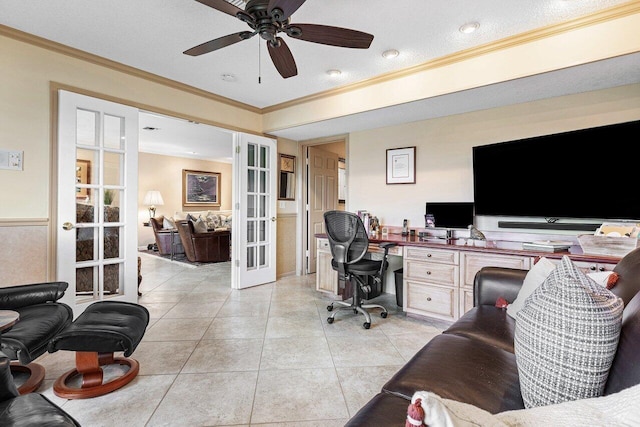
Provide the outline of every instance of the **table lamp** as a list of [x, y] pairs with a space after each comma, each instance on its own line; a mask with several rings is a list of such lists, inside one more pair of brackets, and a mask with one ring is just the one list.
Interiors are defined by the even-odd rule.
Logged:
[[159, 206], [164, 205], [164, 202], [160, 192], [157, 190], [148, 190], [144, 198], [143, 204], [149, 206], [149, 212], [150, 218], [154, 218], [156, 210], [156, 205]]

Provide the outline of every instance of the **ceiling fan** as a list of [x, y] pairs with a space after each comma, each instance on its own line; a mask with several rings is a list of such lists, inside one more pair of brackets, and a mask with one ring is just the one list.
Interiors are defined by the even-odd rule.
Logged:
[[273, 63], [282, 77], [287, 78], [297, 75], [297, 67], [291, 51], [285, 42], [278, 34], [282, 32], [290, 37], [310, 42], [341, 47], [365, 49], [369, 48], [373, 39], [373, 35], [355, 30], [331, 26], [311, 24], [290, 24], [290, 16], [307, 0], [248, 0], [244, 10], [224, 0], [195, 0], [200, 3], [235, 17], [249, 25], [253, 31], [244, 31], [224, 36], [198, 45], [183, 52], [188, 55], [197, 56], [214, 51], [250, 38], [257, 34], [266, 41], [269, 53]]

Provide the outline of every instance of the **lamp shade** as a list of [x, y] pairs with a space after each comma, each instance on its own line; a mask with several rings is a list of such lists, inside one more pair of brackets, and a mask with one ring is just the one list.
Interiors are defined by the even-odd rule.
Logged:
[[144, 198], [143, 203], [144, 205], [155, 206], [159, 206], [164, 205], [164, 202], [161, 193], [157, 190], [148, 190]]

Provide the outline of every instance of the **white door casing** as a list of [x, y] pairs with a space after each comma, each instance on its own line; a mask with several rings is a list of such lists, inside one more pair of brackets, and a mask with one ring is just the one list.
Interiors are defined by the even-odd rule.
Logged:
[[[138, 150], [138, 109], [131, 107], [71, 92], [60, 90], [58, 94], [58, 142], [57, 186], [56, 261], [56, 280], [68, 282], [69, 287], [61, 300], [73, 308], [75, 317], [90, 304], [105, 299], [135, 302], [137, 298], [137, 182]], [[110, 190], [113, 195], [111, 205], [104, 195]]]
[[240, 133], [234, 135], [234, 165], [235, 183], [233, 193], [233, 214], [232, 249], [233, 255], [232, 286], [235, 290], [276, 281], [276, 234], [277, 228], [276, 213], [277, 191], [277, 147], [275, 139]]

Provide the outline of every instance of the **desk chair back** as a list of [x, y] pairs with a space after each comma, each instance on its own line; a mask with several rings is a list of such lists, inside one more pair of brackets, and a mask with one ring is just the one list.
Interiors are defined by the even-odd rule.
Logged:
[[364, 225], [359, 217], [355, 214], [350, 212], [333, 210], [325, 212], [324, 215], [325, 226], [333, 259], [338, 266], [338, 270], [341, 275], [348, 273], [348, 265], [356, 263], [364, 258], [368, 250], [369, 240]]

